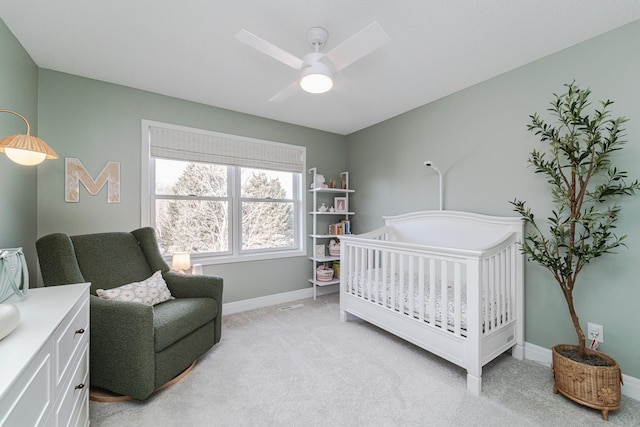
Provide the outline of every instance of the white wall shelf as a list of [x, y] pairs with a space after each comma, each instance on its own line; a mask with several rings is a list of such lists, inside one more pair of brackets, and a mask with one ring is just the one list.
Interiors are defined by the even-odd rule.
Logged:
[[334, 278], [333, 280], [329, 281], [322, 281], [311, 279], [308, 281], [314, 285], [314, 287], [319, 286], [326, 286], [330, 285], [339, 284], [340, 282], [339, 277], [338, 279]]
[[348, 215], [355, 215], [355, 212], [319, 212], [315, 211], [313, 212], [309, 212], [310, 215], [337, 215], [341, 216]]
[[337, 256], [325, 256], [323, 257], [310, 257], [309, 259], [316, 262], [321, 263], [326, 262], [339, 261], [341, 257]]
[[[356, 191], [355, 190], [347, 188], [348, 189], [336, 188], [314, 188], [309, 190], [310, 192], [331, 193], [353, 193]], [[345, 173], [349, 174], [347, 173], [349, 172], [344, 172]]]
[[[318, 178], [317, 168], [309, 168], [309, 172], [312, 176], [313, 187], [309, 191], [312, 195], [312, 210], [308, 213], [312, 216], [313, 230], [309, 237], [312, 241], [311, 250], [312, 256], [308, 257], [312, 262], [312, 276], [309, 280], [313, 287], [313, 298], [316, 299], [316, 287], [321, 286], [335, 285], [340, 283], [340, 278], [335, 275], [332, 280], [328, 281], [318, 280], [317, 271], [317, 267], [324, 263], [330, 265], [340, 260], [340, 256], [329, 256], [328, 245], [331, 239], [340, 239], [342, 234], [328, 234], [328, 221], [330, 221], [330, 217], [335, 217], [336, 221], [343, 219], [348, 220], [350, 216], [355, 215], [354, 211], [319, 211], [319, 205], [324, 203], [328, 210], [334, 203], [333, 197], [344, 197], [347, 203], [345, 207], [349, 208], [349, 195], [355, 192], [349, 186], [349, 172], [342, 172], [340, 175], [347, 188], [330, 188], [320, 187], [316, 188], [316, 184], [319, 183]], [[321, 245], [325, 247], [324, 255], [320, 255], [316, 253], [316, 248]], [[327, 229], [319, 229], [323, 227], [327, 227]]]

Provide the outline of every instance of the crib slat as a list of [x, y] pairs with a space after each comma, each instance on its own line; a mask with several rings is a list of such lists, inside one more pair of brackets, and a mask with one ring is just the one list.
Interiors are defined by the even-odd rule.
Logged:
[[389, 256], [390, 258], [389, 285], [388, 287], [391, 300], [390, 303], [390, 309], [396, 310], [396, 295], [395, 282], [394, 278], [396, 274], [396, 254], [390, 251]]
[[499, 254], [492, 257], [494, 265], [494, 284], [493, 282], [494, 290], [495, 307], [494, 318], [494, 327], [497, 327], [499, 324], [501, 305], [500, 296], [500, 263]]
[[509, 281], [507, 288], [507, 318], [506, 320], [510, 322], [512, 318], [512, 303], [513, 291], [512, 293], [513, 286], [516, 280], [514, 272], [516, 271], [512, 267], [515, 263], [514, 252], [513, 250], [514, 246], [512, 245], [506, 249], [508, 258], [507, 265], [507, 270]]
[[499, 312], [500, 307], [499, 300], [500, 296], [499, 291], [499, 281], [500, 277], [499, 262], [499, 256], [494, 256], [490, 259], [492, 260], [493, 278], [492, 282], [493, 292], [493, 304], [494, 306], [492, 322], [492, 327], [495, 331], [499, 324]]
[[405, 254], [398, 254], [399, 264], [397, 272], [398, 281], [396, 285], [399, 288], [395, 290], [395, 294], [398, 295], [397, 309], [400, 313], [404, 313], [405, 304], [405, 300], [404, 296], [405, 292], [404, 286], [405, 288]]
[[448, 270], [446, 261], [441, 261], [441, 290], [440, 288], [441, 296], [441, 328], [446, 331], [448, 328]]
[[370, 268], [373, 269], [373, 297], [370, 297], [371, 301], [377, 304], [379, 303], [379, 276], [378, 272], [379, 264], [379, 250], [373, 250], [373, 265], [370, 265]]
[[489, 297], [489, 305], [490, 309], [489, 320], [489, 330], [494, 330], [496, 325], [495, 323], [496, 315], [496, 310], [495, 279], [496, 281], [495, 272], [495, 260], [492, 256], [489, 260]]
[[489, 332], [490, 324], [489, 301], [490, 301], [488, 285], [489, 283], [489, 261], [485, 259], [482, 262], [482, 283], [481, 296], [483, 300], [483, 332], [485, 334]]
[[367, 255], [366, 269], [367, 271], [367, 297], [370, 301], [371, 299], [371, 282], [373, 282], [373, 268], [372, 270], [371, 266], [373, 263], [373, 250], [369, 248], [366, 249]]
[[350, 282], [349, 280], [350, 286], [349, 291], [351, 294], [355, 294], [357, 287], [357, 272], [356, 267], [357, 251], [357, 247], [351, 247], [350, 250], [351, 250], [349, 268]]
[[408, 301], [408, 315], [411, 317], [415, 317], [414, 306], [414, 301], [415, 295], [414, 293], [415, 285], [414, 264], [415, 258], [409, 255], [407, 260], [409, 264], [408, 273], [408, 279], [407, 277], [409, 283], [407, 295]]
[[454, 314], [454, 333], [459, 336], [461, 333], [461, 289], [462, 285], [461, 280], [461, 272], [459, 263], [454, 263], [454, 305], [455, 309]]
[[505, 322], [507, 315], [507, 287], [506, 274], [505, 270], [506, 266], [505, 259], [504, 260], [505, 254], [503, 250], [499, 255], [498, 258], [499, 259], [498, 263], [500, 267], [500, 316], [498, 321], [501, 325]]
[[358, 276], [359, 272], [358, 268], [359, 262], [358, 263], [360, 247], [354, 247], [354, 252], [352, 261], [353, 265], [353, 274], [354, 280], [352, 292], [355, 296], [358, 292], [358, 287], [360, 278]]
[[430, 258], [429, 263], [429, 321], [432, 326], [436, 326], [436, 264], [435, 259]]
[[388, 255], [389, 255], [388, 251], [383, 251], [382, 274], [383, 299], [383, 303], [387, 308], [389, 303], [388, 297], [389, 299], [388, 292], [388, 281], [387, 277], [388, 269]]
[[364, 253], [366, 249], [362, 247], [359, 247], [357, 253], [358, 251], [357, 261], [358, 277], [360, 278], [359, 289], [359, 295], [364, 298], [365, 292], [365, 282], [364, 284], [365, 276], [365, 259]]
[[354, 264], [355, 252], [355, 248], [349, 244], [347, 244], [347, 251], [349, 255], [348, 261], [346, 266], [342, 266], [347, 268], [347, 292], [353, 295], [353, 290], [356, 286], [355, 282], [356, 278], [354, 274], [355, 270]]
[[496, 254], [493, 258], [495, 263], [495, 282], [496, 302], [495, 325], [496, 329], [500, 325], [501, 305], [501, 271], [500, 254]]
[[418, 281], [419, 279], [418, 287], [419, 285], [418, 298], [419, 310], [418, 317], [421, 322], [424, 322], [425, 302], [424, 304], [425, 298], [425, 283], [424, 279], [425, 274], [424, 267], [424, 257], [420, 257], [418, 263]]
[[501, 304], [500, 297], [501, 299], [500, 290], [500, 262], [499, 254], [492, 256], [492, 258], [494, 265], [494, 284], [493, 282], [494, 290], [494, 298], [495, 304], [494, 319], [494, 329], [499, 325], [500, 319]]

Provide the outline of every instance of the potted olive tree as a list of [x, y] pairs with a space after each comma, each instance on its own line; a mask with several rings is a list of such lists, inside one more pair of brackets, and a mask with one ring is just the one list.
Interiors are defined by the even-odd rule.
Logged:
[[603, 419], [608, 419], [608, 411], [619, 409], [622, 378], [620, 368], [615, 360], [601, 352], [585, 348], [586, 338], [581, 326], [574, 304], [573, 292], [578, 282], [578, 277], [587, 264], [623, 245], [624, 236], [615, 235], [614, 230], [621, 208], [615, 201], [621, 197], [631, 195], [640, 187], [639, 181], [625, 182], [628, 174], [612, 165], [612, 154], [621, 149], [623, 144], [625, 117], [612, 118], [610, 108], [612, 100], [600, 101], [600, 108], [593, 108], [589, 101], [590, 89], [580, 89], [574, 82], [566, 85], [566, 92], [560, 95], [555, 94], [548, 110], [554, 120], [549, 124], [537, 114], [531, 115], [528, 130], [535, 133], [545, 145], [545, 150], [533, 150], [528, 160], [538, 174], [542, 174], [548, 181], [554, 206], [552, 213], [545, 221], [546, 232], [525, 202], [517, 199], [512, 202], [517, 212], [528, 221], [528, 234], [521, 246], [523, 253], [531, 260], [550, 271], [562, 291], [578, 340], [578, 345], [559, 344], [552, 348], [554, 384], [554, 390], [584, 405], [601, 410]]

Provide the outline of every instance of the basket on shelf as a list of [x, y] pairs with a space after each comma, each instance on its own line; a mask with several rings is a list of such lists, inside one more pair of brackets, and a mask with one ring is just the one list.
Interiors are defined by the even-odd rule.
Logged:
[[328, 246], [330, 256], [339, 257], [340, 255], [340, 245], [338, 240], [336, 239], [337, 240], [331, 239]]
[[330, 268], [323, 265], [322, 265], [317, 268], [316, 273], [316, 277], [318, 281], [327, 282], [332, 280], [334, 275], [334, 270]]

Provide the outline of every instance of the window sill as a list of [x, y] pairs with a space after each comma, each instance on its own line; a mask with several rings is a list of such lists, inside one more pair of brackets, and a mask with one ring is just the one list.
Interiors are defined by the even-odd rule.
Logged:
[[[201, 264], [204, 266], [208, 265], [225, 264], [256, 261], [275, 259], [280, 259], [296, 257], [307, 257], [307, 253], [305, 251], [297, 250], [292, 250], [288, 251], [282, 251], [256, 254], [236, 255], [206, 256], [199, 256], [191, 255], [191, 264]], [[171, 263], [171, 258], [165, 258], [165, 259], [170, 266]]]

